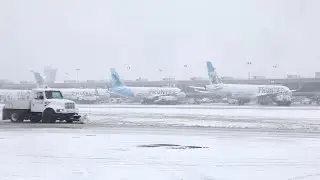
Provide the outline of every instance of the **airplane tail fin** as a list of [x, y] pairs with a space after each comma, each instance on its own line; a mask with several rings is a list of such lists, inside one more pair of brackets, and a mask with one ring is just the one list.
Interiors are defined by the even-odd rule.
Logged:
[[36, 84], [38, 88], [42, 88], [47, 87], [47, 86], [44, 79], [40, 74], [40, 73], [33, 71], [34, 76], [36, 81]]
[[47, 83], [52, 84], [54, 83], [56, 79], [57, 69], [54, 69], [49, 67], [45, 67], [44, 72], [44, 81]]
[[117, 87], [124, 86], [123, 82], [121, 80], [119, 75], [115, 69], [113, 68], [110, 69], [111, 75], [111, 86], [113, 87]]
[[209, 79], [210, 84], [222, 84], [222, 82], [220, 78], [218, 76], [216, 72], [216, 70], [213, 66], [211, 62], [207, 61], [207, 68]]

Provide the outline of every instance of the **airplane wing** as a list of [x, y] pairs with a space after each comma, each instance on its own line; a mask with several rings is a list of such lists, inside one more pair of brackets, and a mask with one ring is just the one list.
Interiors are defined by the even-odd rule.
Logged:
[[[201, 93], [210, 94], [214, 92], [209, 91], [204, 87], [188, 86], [191, 88], [192, 88], [197, 92]], [[223, 88], [225, 86], [217, 85], [216, 86], [212, 86], [211, 89], [214, 90], [219, 90]]]
[[291, 90], [291, 92], [295, 92], [300, 90], [302, 88], [298, 88], [300, 89]]
[[[177, 96], [174, 94], [168, 95], [164, 95], [158, 94], [160, 95], [154, 94], [152, 95], [148, 95], [147, 98], [150, 99], [156, 99], [160, 97], [167, 96]], [[141, 96], [139, 97], [143, 97], [145, 96]]]
[[206, 88], [204, 87], [200, 87], [192, 86], [188, 86], [191, 88], [201, 90], [206, 90]]
[[193, 89], [194, 89], [194, 91], [201, 93], [208, 94], [212, 92], [207, 91], [205, 87], [200, 87], [192, 86], [188, 86]]
[[202, 91], [203, 90], [194, 89], [195, 91], [201, 93], [205, 94], [209, 94], [213, 92], [211, 92], [206, 90]]

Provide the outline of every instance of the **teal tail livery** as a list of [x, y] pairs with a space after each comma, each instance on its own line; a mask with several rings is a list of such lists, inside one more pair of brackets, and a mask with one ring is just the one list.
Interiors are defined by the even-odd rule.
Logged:
[[110, 69], [111, 75], [111, 83], [112, 87], [123, 87], [124, 85], [120, 78], [119, 73], [118, 75], [117, 71], [113, 68]]
[[120, 77], [116, 70], [113, 68], [110, 69], [111, 75], [111, 89], [110, 89], [112, 92], [117, 94], [121, 96], [132, 98], [134, 97], [134, 93], [132, 92], [131, 88], [126, 87], [123, 82], [122, 82]]
[[209, 79], [210, 84], [222, 84], [222, 82], [219, 78], [214, 67], [213, 66], [211, 62], [207, 61], [206, 64], [207, 64], [207, 68]]
[[221, 90], [224, 86], [222, 82], [218, 76], [215, 69], [210, 61], [207, 61], [206, 63], [208, 76], [209, 80], [209, 86], [207, 85], [204, 87], [189, 86], [189, 87], [194, 89], [197, 93], [198, 92], [206, 94], [212, 94], [211, 90], [210, 92], [207, 87], [211, 87], [216, 90]]

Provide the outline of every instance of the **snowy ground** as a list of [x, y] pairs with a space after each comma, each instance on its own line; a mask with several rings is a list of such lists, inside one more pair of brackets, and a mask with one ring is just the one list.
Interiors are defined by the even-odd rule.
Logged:
[[88, 114], [92, 124], [97, 123], [106, 125], [149, 126], [159, 126], [163, 127], [174, 126], [178, 126], [222, 128], [247, 128], [261, 130], [290, 130], [314, 132], [320, 132], [320, 107], [274, 107], [252, 106], [184, 106], [158, 106], [126, 105], [81, 105], [79, 107], [81, 112]]
[[199, 180], [251, 179], [270, 180], [284, 179], [301, 180], [318, 180], [320, 176], [320, 149], [318, 124], [320, 112], [316, 107], [307, 108], [301, 107], [263, 107], [209, 106], [154, 106], [153, 108], [140, 106], [113, 106], [79, 105], [81, 113], [88, 113], [89, 120], [87, 124], [15, 124], [5, 121], [0, 123], [0, 159], [3, 164], [0, 169], [1, 179], [53, 180], [60, 179], [88, 179], [92, 180], [113, 179]]
[[[28, 179], [39, 180], [46, 179], [50, 180], [63, 179], [88, 179], [92, 180], [111, 179], [147, 179], [165, 180], [229, 179], [254, 179], [266, 180], [275, 179], [319, 179], [320, 159], [320, 144], [318, 140], [320, 136], [307, 134], [274, 133], [276, 134], [229, 131], [231, 132], [222, 131], [175, 129], [159, 129], [155, 130], [142, 128], [107, 128], [103, 131], [96, 129], [69, 129], [51, 128], [49, 129], [30, 129], [26, 130], [14, 129], [0, 132], [1, 155], [0, 159], [3, 164], [0, 169], [1, 179]], [[148, 147], [140, 147], [154, 144], [168, 144], [172, 146]], [[199, 146], [199, 148], [189, 148], [185, 146]]]

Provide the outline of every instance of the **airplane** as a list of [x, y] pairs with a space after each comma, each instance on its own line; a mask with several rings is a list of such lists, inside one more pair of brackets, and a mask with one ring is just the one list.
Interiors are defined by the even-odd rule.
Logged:
[[[87, 89], [69, 88], [56, 88], [54, 89], [60, 90], [65, 98], [68, 99], [78, 102], [82, 102], [87, 103], [101, 101], [105, 101], [109, 100], [110, 96], [110, 94], [108, 90], [106, 89]], [[40, 88], [48, 88], [48, 86], [46, 83], [46, 78], [41, 76], [40, 73], [33, 71], [32, 71], [34, 75], [36, 82], [37, 87]]]
[[120, 79], [120, 77], [116, 70], [113, 68], [110, 69], [111, 75], [111, 84], [110, 91], [116, 94], [130, 99], [141, 100], [142, 105], [143, 104], [176, 104], [180, 101], [185, 99], [186, 98], [186, 94], [185, 93], [181, 91], [181, 89], [173, 87], [129, 87], [124, 84]]
[[8, 101], [15, 100], [25, 100], [30, 98], [31, 94], [31, 90], [26, 90], [28, 89], [23, 90], [9, 89], [0, 89], [0, 103], [4, 103]]
[[21, 90], [5, 89], [0, 89], [0, 103], [4, 103], [8, 101], [15, 100], [24, 100], [30, 98], [31, 90]]
[[262, 105], [266, 105], [269, 98], [279, 106], [290, 106], [292, 101], [292, 92], [296, 90], [291, 90], [287, 87], [282, 85], [264, 85], [242, 84], [224, 84], [219, 77], [216, 72], [216, 70], [213, 66], [211, 62], [207, 61], [207, 68], [209, 79], [209, 85], [203, 87], [188, 86], [196, 91], [202, 93], [206, 93], [222, 97], [226, 97], [228, 98], [237, 100], [238, 105], [243, 105], [246, 103], [248, 103], [254, 99], [257, 99], [257, 103]]

